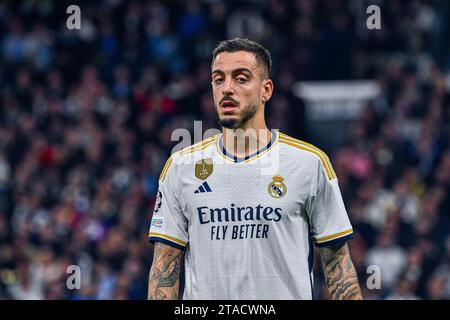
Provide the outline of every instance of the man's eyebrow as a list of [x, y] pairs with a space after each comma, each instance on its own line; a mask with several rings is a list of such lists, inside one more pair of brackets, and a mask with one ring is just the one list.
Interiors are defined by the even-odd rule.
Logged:
[[220, 74], [224, 74], [224, 72], [222, 70], [218, 69], [214, 69], [212, 72], [212, 74], [219, 73]]
[[251, 75], [252, 71], [249, 69], [244, 67], [240, 67], [242, 68], [235, 69], [231, 72], [235, 74], [246, 72], [246, 73], [250, 73]]
[[[232, 70], [232, 72], [233, 74], [242, 73], [244, 72], [252, 74], [251, 73], [253, 72], [248, 68], [242, 67]], [[224, 74], [225, 72], [219, 69], [214, 69], [212, 72], [212, 74]]]

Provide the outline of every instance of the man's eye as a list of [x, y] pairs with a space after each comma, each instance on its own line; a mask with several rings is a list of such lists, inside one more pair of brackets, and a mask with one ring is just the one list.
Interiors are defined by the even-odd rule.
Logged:
[[247, 79], [245, 78], [239, 77], [241, 78], [237, 78], [237, 80], [239, 83], [243, 83], [247, 82]]
[[223, 82], [223, 78], [216, 78], [216, 80], [215, 78], [213, 82], [216, 84], [219, 84]]

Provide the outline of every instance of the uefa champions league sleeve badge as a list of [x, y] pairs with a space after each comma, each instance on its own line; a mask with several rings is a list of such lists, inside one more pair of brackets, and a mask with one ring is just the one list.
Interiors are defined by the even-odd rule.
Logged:
[[275, 198], [279, 198], [283, 197], [286, 193], [287, 192], [287, 188], [283, 181], [285, 181], [283, 177], [279, 175], [275, 175], [272, 179], [268, 186], [268, 194]]

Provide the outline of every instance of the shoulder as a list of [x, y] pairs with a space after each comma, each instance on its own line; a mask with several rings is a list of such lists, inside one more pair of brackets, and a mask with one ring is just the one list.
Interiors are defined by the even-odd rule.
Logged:
[[190, 146], [182, 149], [174, 153], [175, 158], [180, 158], [192, 155], [204, 150], [214, 145], [220, 135], [221, 134], [216, 134]]
[[333, 169], [332, 165], [328, 156], [324, 151], [312, 144], [292, 137], [280, 132], [279, 135], [279, 142], [281, 147], [285, 148], [289, 155], [295, 159], [300, 159], [301, 161], [305, 161], [316, 167], [318, 162], [325, 170], [329, 179], [334, 179], [336, 176]]
[[301, 156], [309, 157], [312, 159], [325, 160], [329, 159], [326, 153], [322, 150], [314, 145], [304, 141], [292, 137], [280, 132], [279, 135], [279, 141], [281, 145], [285, 146], [285, 148], [294, 153], [298, 155], [303, 155]]
[[169, 157], [161, 173], [159, 180], [163, 182], [169, 171], [173, 171], [173, 167], [183, 164], [190, 163], [199, 156], [201, 157], [207, 150], [209, 148], [215, 145], [220, 134], [216, 134], [199, 142], [175, 152]]

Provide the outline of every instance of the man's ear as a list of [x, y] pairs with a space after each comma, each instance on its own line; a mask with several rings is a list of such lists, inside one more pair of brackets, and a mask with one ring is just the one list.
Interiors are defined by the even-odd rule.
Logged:
[[270, 79], [266, 79], [264, 80], [263, 81], [263, 88], [262, 99], [264, 103], [268, 102], [270, 99], [272, 95], [273, 91], [273, 81]]

